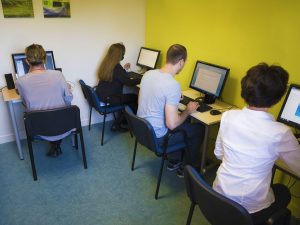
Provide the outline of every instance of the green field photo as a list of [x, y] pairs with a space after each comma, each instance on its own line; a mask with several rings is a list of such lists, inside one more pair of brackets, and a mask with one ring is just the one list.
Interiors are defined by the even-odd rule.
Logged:
[[33, 7], [32, 0], [1, 0], [3, 10], [4, 18], [9, 18], [28, 17], [34, 17]]

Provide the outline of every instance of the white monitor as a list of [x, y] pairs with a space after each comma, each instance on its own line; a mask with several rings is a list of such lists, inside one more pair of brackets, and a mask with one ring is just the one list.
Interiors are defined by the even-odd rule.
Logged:
[[144, 47], [141, 47], [137, 61], [137, 65], [143, 67], [141, 68], [151, 69], [155, 69], [159, 57], [160, 51], [158, 50], [156, 50]]
[[189, 87], [202, 93], [205, 94], [204, 101], [204, 102], [209, 104], [214, 102], [217, 97], [220, 97], [221, 94], [223, 89], [230, 69], [228, 68], [201, 61], [197, 61], [195, 67], [191, 81]]
[[281, 109], [277, 119], [278, 121], [293, 127], [300, 129], [300, 85], [295, 84], [291, 84], [289, 87], [288, 91]]
[[[17, 78], [22, 76], [28, 73], [29, 69], [29, 66], [26, 61], [26, 57], [25, 53], [14, 53], [16, 54], [12, 54], [12, 57], [15, 71]], [[53, 51], [46, 51], [46, 61], [45, 68], [47, 69], [54, 70], [56, 69], [55, 64], [54, 58]]]

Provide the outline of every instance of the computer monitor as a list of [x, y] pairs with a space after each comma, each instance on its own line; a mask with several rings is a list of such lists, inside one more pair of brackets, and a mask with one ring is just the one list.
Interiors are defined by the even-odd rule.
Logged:
[[[14, 53], [16, 54], [12, 54], [12, 57], [15, 71], [17, 78], [22, 76], [29, 72], [29, 66], [26, 61], [26, 57], [25, 53]], [[46, 51], [46, 61], [45, 68], [51, 70], [56, 70], [54, 58], [53, 51]]]
[[220, 97], [221, 94], [230, 69], [228, 68], [201, 61], [197, 61], [195, 67], [191, 81], [189, 87], [202, 93], [205, 94], [204, 101], [204, 103], [210, 104], [214, 102], [216, 98]]
[[288, 91], [283, 104], [281, 108], [280, 112], [278, 116], [277, 121], [281, 122], [287, 125], [295, 128], [300, 129], [300, 85], [295, 84], [291, 84], [289, 87]]
[[159, 57], [160, 51], [158, 50], [152, 49], [144, 47], [141, 47], [140, 50], [136, 65], [137, 65], [143, 68], [148, 69], [155, 69]]

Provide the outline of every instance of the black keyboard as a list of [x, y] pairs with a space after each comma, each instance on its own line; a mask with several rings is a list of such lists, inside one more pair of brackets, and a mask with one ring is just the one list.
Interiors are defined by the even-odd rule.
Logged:
[[144, 75], [134, 72], [128, 72], [128, 74], [131, 80], [132, 79], [137, 79], [141, 80], [143, 76]]
[[199, 103], [200, 105], [197, 109], [198, 112], [204, 112], [208, 111], [212, 109], [212, 107], [204, 103]]
[[186, 96], [183, 96], [183, 99], [179, 102], [183, 104], [183, 105], [187, 105], [190, 101], [194, 101], [194, 100]]
[[[198, 112], [204, 112], [208, 111], [212, 109], [212, 107], [202, 102], [199, 102], [198, 100], [199, 106], [197, 109]], [[181, 103], [185, 105], [186, 105], [191, 101], [195, 101], [195, 100], [190, 98], [186, 96], [183, 96], [183, 99], [179, 102]]]

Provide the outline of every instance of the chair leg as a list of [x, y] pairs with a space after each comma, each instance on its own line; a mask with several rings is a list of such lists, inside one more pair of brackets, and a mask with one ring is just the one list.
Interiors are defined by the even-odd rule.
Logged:
[[131, 171], [135, 170], [134, 169], [135, 160], [137, 145], [137, 140], [135, 140], [135, 143], [133, 156], [131, 168]]
[[165, 159], [165, 155], [163, 155], [162, 158], [160, 169], [158, 178], [156, 190], [155, 195], [155, 199], [158, 199], [158, 195], [160, 186], [161, 180], [163, 169]]
[[103, 117], [102, 133], [101, 144], [101, 146], [103, 146], [104, 136], [105, 126], [106, 114], [104, 114]]
[[190, 225], [191, 224], [191, 220], [193, 215], [193, 212], [195, 207], [195, 203], [192, 202], [190, 208], [187, 220], [186, 225]]
[[89, 120], [89, 130], [90, 132], [91, 124], [91, 119], [92, 111], [92, 107], [90, 107]]
[[78, 136], [76, 132], [74, 133], [75, 141], [75, 147], [78, 151]]
[[31, 140], [27, 140], [29, 152], [31, 164], [33, 177], [34, 181], [38, 180], [37, 179], [37, 175], [35, 166], [34, 157], [33, 153], [32, 144]]
[[82, 129], [79, 134], [80, 134], [80, 140], [81, 144], [82, 154], [83, 159], [84, 169], [87, 169], [87, 164], [85, 150], [84, 142], [82, 133]]

